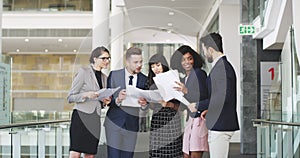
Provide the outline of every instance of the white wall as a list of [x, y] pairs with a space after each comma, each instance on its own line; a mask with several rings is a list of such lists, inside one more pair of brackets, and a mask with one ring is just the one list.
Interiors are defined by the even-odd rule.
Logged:
[[[220, 34], [222, 35], [223, 39], [223, 46], [224, 52], [227, 57], [228, 60], [230, 61], [234, 68], [236, 72], [237, 78], [237, 109], [239, 119], [240, 117], [240, 97], [241, 93], [240, 82], [240, 76], [241, 72], [240, 67], [240, 58], [241, 60], [240, 51], [240, 46], [241, 38], [238, 33], [238, 26], [240, 22], [240, 9], [239, 4], [231, 4], [233, 5], [222, 4], [219, 8], [219, 26]], [[234, 142], [240, 142], [240, 131], [236, 132], [231, 141]]]
[[294, 32], [296, 44], [296, 49], [298, 57], [299, 60], [300, 58], [300, 49], [299, 51], [300, 47], [300, 19], [298, 15], [300, 15], [300, 9], [298, 10], [299, 5], [300, 7], [300, 1], [298, 0], [294, 0], [292, 1], [293, 5], [292, 3], [293, 9], [292, 8], [293, 12], [293, 18]]

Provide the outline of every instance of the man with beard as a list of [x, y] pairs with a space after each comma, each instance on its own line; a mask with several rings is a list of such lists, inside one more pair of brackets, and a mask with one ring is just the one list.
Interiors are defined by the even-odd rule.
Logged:
[[236, 75], [234, 70], [232, 66], [228, 61], [226, 57], [223, 53], [222, 42], [222, 37], [217, 33], [211, 33], [206, 36], [202, 37], [200, 40], [204, 54], [208, 61], [208, 62], [212, 63], [212, 68], [209, 75], [207, 81], [208, 93], [208, 99], [200, 101], [196, 104], [192, 103], [189, 107], [191, 111], [198, 111], [198, 113], [201, 113], [201, 117], [206, 119], [206, 123], [208, 130], [208, 139], [210, 154], [210, 158], [227, 158], [229, 149], [229, 142], [231, 138], [234, 133], [234, 131], [239, 130], [239, 127], [236, 109], [237, 98], [236, 93]]
[[126, 88], [130, 85], [134, 86], [141, 89], [145, 89], [145, 84], [148, 78], [143, 74], [141, 72], [143, 62], [142, 57], [142, 52], [140, 48], [132, 47], [127, 50], [126, 55], [126, 67], [122, 69], [113, 71], [110, 72], [107, 82], [107, 87], [110, 88], [122, 87], [113, 96], [112, 100], [109, 106], [104, 124], [106, 132], [107, 146], [108, 158], [132, 158], [134, 154], [134, 151], [136, 143], [137, 134], [139, 127], [139, 115], [140, 105], [144, 108], [147, 104], [147, 100], [141, 98], [135, 103], [131, 103], [137, 105], [129, 105], [124, 102], [126, 98]]

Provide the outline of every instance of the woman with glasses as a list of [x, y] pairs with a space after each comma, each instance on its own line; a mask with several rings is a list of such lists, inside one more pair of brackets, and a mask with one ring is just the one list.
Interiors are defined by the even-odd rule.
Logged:
[[97, 93], [99, 90], [106, 87], [107, 83], [107, 76], [100, 70], [108, 68], [110, 61], [110, 55], [108, 49], [102, 46], [103, 47], [98, 47], [92, 51], [89, 61], [90, 65], [80, 68], [73, 79], [72, 86], [70, 90], [67, 98], [69, 103], [75, 103], [73, 110], [71, 121], [70, 130], [70, 158], [80, 158], [81, 153], [84, 153], [84, 158], [93, 158], [97, 152], [98, 145], [99, 141], [101, 122], [100, 123], [101, 106], [109, 104], [111, 99], [108, 98], [101, 100], [96, 99], [102, 94]]

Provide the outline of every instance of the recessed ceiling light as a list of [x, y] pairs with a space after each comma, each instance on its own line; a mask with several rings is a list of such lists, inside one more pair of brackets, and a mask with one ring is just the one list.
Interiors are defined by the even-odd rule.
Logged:
[[173, 2], [176, 0], [171, 0]]
[[58, 42], [62, 42], [63, 40], [62, 39], [58, 39]]
[[172, 30], [168, 30], [167, 33], [172, 33]]
[[16, 49], [16, 52], [20, 52], [20, 49]]
[[75, 48], [73, 51], [74, 53], [78, 51], [76, 50]]
[[23, 40], [26, 42], [29, 42], [29, 39], [27, 38]]
[[171, 16], [175, 14], [175, 13], [171, 11], [170, 10], [169, 15], [171, 15]]
[[172, 25], [173, 27], [173, 23], [168, 23], [167, 25], [171, 27]]
[[48, 52], [48, 49], [46, 49], [43, 51]]

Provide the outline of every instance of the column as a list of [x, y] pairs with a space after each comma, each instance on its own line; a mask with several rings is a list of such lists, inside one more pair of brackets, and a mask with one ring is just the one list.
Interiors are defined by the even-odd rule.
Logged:
[[110, 0], [93, 0], [93, 20], [92, 47], [93, 49], [99, 46], [103, 46], [107, 47], [109, 44], [109, 15], [110, 9], [109, 11], [110, 5]]
[[[260, 82], [260, 76], [258, 76], [260, 72], [259, 65], [259, 55], [257, 50], [258, 46], [257, 45], [257, 41], [250, 36], [242, 36], [242, 43], [240, 44], [241, 72], [240, 80], [241, 86], [241, 114], [240, 118], [244, 118], [240, 120], [241, 130], [241, 153], [246, 154], [256, 154], [257, 150], [256, 148], [257, 140], [257, 129], [253, 127], [251, 119], [257, 118], [258, 110], [258, 106], [260, 103], [260, 99], [258, 99], [260, 92], [259, 88]], [[249, 11], [248, 0], [242, 0], [240, 5], [241, 9], [241, 23], [245, 24], [250, 23], [249, 15]]]
[[[240, 43], [241, 39], [239, 35], [238, 34], [238, 27], [240, 20], [240, 8], [238, 3], [234, 4], [222, 3], [219, 8], [219, 31], [223, 38], [223, 46], [224, 52], [228, 59], [231, 63], [233, 66], [237, 76], [237, 111], [239, 117], [240, 115], [240, 63]], [[240, 142], [240, 132], [238, 131], [237, 130], [231, 140], [231, 141], [236, 142]], [[241, 120], [239, 120], [239, 123], [241, 123]]]
[[111, 23], [111, 59], [112, 57], [111, 64], [111, 70], [114, 70], [123, 68], [124, 64], [124, 51], [125, 53], [124, 46], [124, 14], [123, 10], [124, 2], [123, 2], [119, 0], [112, 0], [111, 11], [111, 19], [110, 17]]

